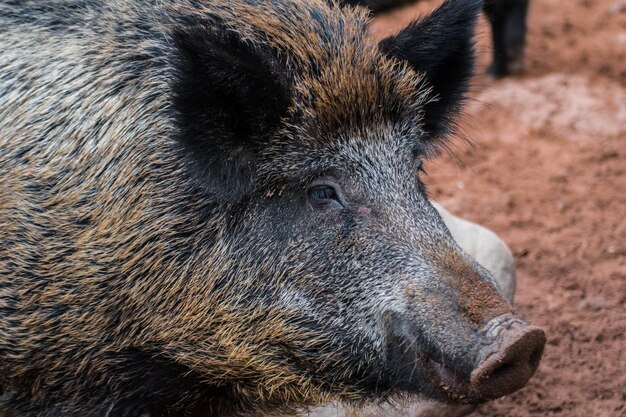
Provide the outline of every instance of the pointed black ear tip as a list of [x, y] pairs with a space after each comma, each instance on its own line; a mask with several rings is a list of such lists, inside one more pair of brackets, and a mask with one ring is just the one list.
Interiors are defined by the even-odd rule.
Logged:
[[416, 33], [421, 31], [428, 27], [436, 28], [432, 33], [429, 37], [437, 33], [444, 38], [451, 35], [453, 38], [462, 39], [473, 37], [474, 33], [484, 2], [481, 0], [447, 0], [442, 4], [430, 13], [412, 22], [404, 29], [399, 34], [390, 36], [381, 41], [381, 45], [384, 49], [402, 38], [413, 37]]
[[434, 13], [439, 13], [453, 16], [453, 20], [460, 22], [464, 21], [474, 25], [477, 21], [484, 4], [483, 0], [446, 0]]
[[451, 7], [470, 12], [478, 13], [483, 8], [485, 1], [481, 0], [446, 0], [442, 6], [443, 7]]
[[483, 9], [485, 1], [481, 0], [460, 0], [460, 2], [467, 3], [470, 8], [475, 11], [478, 12]]
[[378, 43], [382, 52], [404, 56], [408, 49], [422, 48], [436, 45], [443, 49], [454, 49], [454, 45], [469, 45], [473, 48], [472, 40], [483, 4], [483, 0], [446, 0], [443, 4], [430, 13], [412, 22], [397, 34], [383, 39]]

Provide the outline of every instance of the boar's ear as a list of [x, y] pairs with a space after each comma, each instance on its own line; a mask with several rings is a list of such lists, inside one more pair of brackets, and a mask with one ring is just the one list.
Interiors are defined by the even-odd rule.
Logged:
[[424, 106], [425, 116], [424, 127], [431, 140], [449, 134], [453, 119], [460, 109], [465, 94], [468, 88], [474, 65], [474, 47], [473, 36], [478, 14], [482, 6], [482, 0], [447, 0], [443, 5], [427, 16], [413, 23], [396, 35], [382, 40], [378, 46], [386, 54], [408, 62], [416, 71], [424, 74], [436, 97]]
[[235, 34], [214, 33], [202, 27], [178, 34], [174, 37], [177, 55], [175, 62], [175, 79], [173, 85], [173, 105], [178, 139], [188, 159], [194, 175], [205, 189], [226, 201], [235, 199], [250, 191], [255, 177], [257, 156], [261, 145], [275, 132], [288, 109], [290, 98], [287, 76], [280, 69], [276, 56], [269, 51], [264, 51], [244, 41]]

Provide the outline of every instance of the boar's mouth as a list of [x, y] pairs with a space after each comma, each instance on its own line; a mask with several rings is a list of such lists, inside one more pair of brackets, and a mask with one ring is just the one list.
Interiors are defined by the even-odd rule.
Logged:
[[463, 402], [469, 393], [471, 365], [464, 366], [460, 363], [455, 363], [440, 349], [419, 331], [412, 320], [400, 314], [394, 313], [388, 313], [385, 319], [387, 342], [391, 371], [397, 388], [410, 393], [420, 393], [439, 400], [454, 402]]
[[470, 384], [470, 378], [464, 377], [459, 373], [431, 357], [425, 360], [425, 365], [426, 373], [429, 378], [432, 385], [439, 388], [444, 393], [452, 400], [463, 402], [465, 400], [469, 400]]

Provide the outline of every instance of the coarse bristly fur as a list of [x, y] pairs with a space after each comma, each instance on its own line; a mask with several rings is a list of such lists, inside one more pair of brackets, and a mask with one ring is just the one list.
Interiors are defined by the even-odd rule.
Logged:
[[[421, 159], [436, 149], [459, 108], [473, 68], [472, 32], [481, 1], [449, 1], [438, 11], [377, 46], [366, 37], [367, 12], [345, 8], [324, 0], [45, 1], [3, 1], [0, 11], [0, 415], [20, 417], [171, 416], [270, 415], [334, 399], [353, 402], [378, 401], [403, 392], [460, 400], [430, 381], [421, 363], [432, 356], [461, 373], [470, 371], [481, 339], [479, 330], [492, 318], [512, 310], [498, 294], [488, 273], [459, 250], [428, 200], [418, 174]], [[389, 344], [389, 317], [401, 315], [419, 330], [418, 356], [408, 363], [398, 363]], [[332, 204], [312, 205], [310, 188], [320, 182], [336, 187]]]

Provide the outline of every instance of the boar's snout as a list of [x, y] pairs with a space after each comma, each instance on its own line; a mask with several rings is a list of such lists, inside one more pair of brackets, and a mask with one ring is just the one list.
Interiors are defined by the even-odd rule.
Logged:
[[451, 355], [446, 352], [446, 341], [427, 340], [410, 320], [404, 316], [392, 314], [387, 316], [389, 352], [391, 362], [396, 369], [397, 382], [402, 389], [412, 391], [411, 386], [419, 379], [430, 381], [430, 387], [424, 393], [441, 400], [468, 403], [478, 403], [504, 396], [524, 387], [538, 368], [546, 340], [543, 330], [510, 315], [505, 315], [492, 319], [480, 330], [463, 336], [467, 344], [466, 355]]
[[535, 372], [540, 362], [546, 340], [543, 330], [534, 326], [530, 326], [518, 319], [514, 318], [503, 317], [492, 320], [485, 328], [486, 338], [492, 340], [480, 351], [476, 367], [472, 372], [470, 378], [470, 395], [477, 398], [492, 399], [506, 395], [522, 388], [528, 382]]

